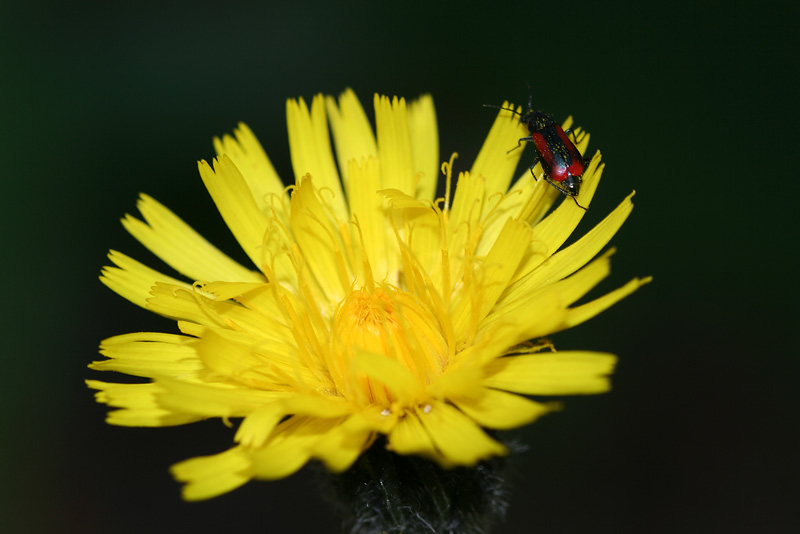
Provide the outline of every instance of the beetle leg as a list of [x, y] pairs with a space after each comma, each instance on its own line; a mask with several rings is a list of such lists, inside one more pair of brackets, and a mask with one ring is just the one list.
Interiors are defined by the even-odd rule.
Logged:
[[577, 206], [586, 211], [589, 209], [580, 204], [577, 200], [576, 195], [573, 194], [568, 190], [564, 188], [555, 181], [551, 179], [547, 179], [547, 182], [566, 196], [573, 198], [573, 199]]
[[588, 211], [588, 208], [582, 206], [577, 200], [576, 196], [572, 196], [573, 199], [577, 206], [581, 208], [586, 211]]
[[574, 143], [578, 144], [578, 140], [574, 130], [572, 128], [568, 128], [565, 132], [565, 133], [568, 137], [570, 133], [571, 133], [573, 137]]
[[530, 171], [535, 180], [538, 182], [539, 178], [535, 175], [534, 171], [534, 167], [536, 166], [540, 159], [539, 155], [537, 154], [532, 163], [530, 166]]
[[523, 141], [533, 141], [533, 137], [529, 135], [529, 137], [520, 138], [518, 141], [518, 145], [506, 152], [508, 154], [517, 149], [520, 148], [521, 145]]

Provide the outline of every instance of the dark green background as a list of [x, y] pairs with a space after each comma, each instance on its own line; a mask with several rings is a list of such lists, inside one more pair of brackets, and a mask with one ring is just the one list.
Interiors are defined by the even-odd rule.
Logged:
[[656, 281], [589, 323], [554, 338], [559, 347], [614, 351], [621, 359], [611, 395], [566, 399], [566, 412], [546, 418], [521, 433], [531, 449], [516, 461], [515, 491], [504, 532], [788, 532], [798, 525], [797, 344], [797, 13], [792, 3], [705, 3], [692, 8], [652, 3], [587, 8], [573, 2], [441, 7], [402, 4], [340, 8], [331, 3], [295, 3], [282, 7], [222, 4], [106, 6], [85, 2], [39, 2], [11, 8], [6, 1], [0, 9], [3, 259], [2, 472], [2, 522], [14, 532], [172, 532], [179, 531], [336, 532], [337, 524], [306, 471], [280, 482], [257, 482], [207, 503], [184, 504], [166, 467], [184, 458], [221, 451], [230, 445], [233, 433], [216, 420], [177, 429], [130, 429], [107, 426], [83, 379], [112, 378], [86, 369], [103, 337], [139, 330], [174, 331], [174, 325], [123, 301], [96, 281], [108, 247], [119, 249], [158, 268], [160, 264], [124, 232], [117, 219], [134, 209], [139, 191], [162, 201], [227, 252], [243, 260], [197, 176], [195, 160], [212, 157], [211, 136], [228, 132], [242, 119], [254, 128], [283, 178], [291, 177], [284, 112], [286, 98], [355, 89], [370, 114], [373, 92], [410, 97], [432, 92], [439, 120], [442, 158], [458, 150], [457, 170], [468, 170], [495, 115], [480, 104], [526, 99], [526, 79], [534, 86], [534, 103], [560, 119], [571, 113], [592, 133], [592, 149], [601, 148], [607, 165], [603, 183], [580, 230], [587, 231], [634, 188], [636, 210], [611, 244], [617, 247], [612, 276], [595, 294], [621, 285], [633, 276], [653, 275]]

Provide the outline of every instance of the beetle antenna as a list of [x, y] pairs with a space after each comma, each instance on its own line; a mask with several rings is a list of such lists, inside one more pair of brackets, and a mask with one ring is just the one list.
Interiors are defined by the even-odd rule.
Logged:
[[525, 82], [529, 90], [529, 95], [528, 110], [529, 112], [533, 110], [532, 105], [532, 87], [529, 81]]
[[506, 110], [518, 115], [522, 116], [523, 115], [515, 110], [516, 109], [507, 108], [500, 106], [488, 104], [483, 104], [483, 107], [496, 108], [494, 109]]

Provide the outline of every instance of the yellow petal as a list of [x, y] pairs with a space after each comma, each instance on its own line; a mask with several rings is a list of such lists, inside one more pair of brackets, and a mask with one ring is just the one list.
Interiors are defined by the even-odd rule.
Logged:
[[[284, 313], [278, 300], [278, 284], [264, 283], [243, 283], [214, 282], [197, 286], [203, 296], [213, 296], [219, 301], [232, 299], [256, 313], [252, 314], [238, 307], [232, 307], [227, 310], [233, 312], [231, 320], [236, 323], [247, 322], [246, 318], [257, 319], [261, 315], [261, 320], [257, 322], [265, 329], [260, 333], [271, 339], [279, 339], [287, 341], [293, 340], [284, 321]], [[267, 323], [262, 319], [267, 317]]]
[[485, 386], [523, 394], [536, 395], [563, 395], [604, 393], [610, 389], [608, 376], [612, 371], [617, 359], [613, 354], [583, 351], [562, 351], [555, 353], [540, 353], [499, 358], [485, 365], [486, 377], [483, 382]]
[[[234, 282], [216, 281], [202, 284], [202, 292], [206, 295], [213, 295], [218, 300], [226, 300], [233, 299], [240, 300], [238, 298], [253, 292], [267, 289], [269, 285], [263, 281], [259, 282]], [[273, 316], [278, 314], [269, 314]]]
[[106, 423], [122, 426], [139, 427], [159, 427], [180, 425], [197, 421], [203, 418], [194, 414], [176, 413], [162, 407], [157, 403], [157, 397], [162, 391], [160, 387], [153, 383], [139, 384], [124, 384], [110, 383], [94, 380], [87, 380], [86, 384], [93, 389], [99, 390], [95, 395], [96, 401], [121, 409], [108, 412]]
[[329, 383], [320, 381], [321, 377], [309, 370], [299, 359], [297, 347], [276, 342], [269, 343], [234, 332], [205, 329], [195, 346], [198, 356], [208, 369], [237, 383], [255, 388], [274, 389], [300, 388], [302, 390], [314, 387], [325, 388], [333, 385]]
[[238, 443], [243, 446], [254, 448], [261, 447], [287, 412], [280, 401], [277, 400], [254, 410], [245, 417], [235, 435], [234, 440]]
[[[353, 200], [350, 192], [357, 188], [350, 183], [350, 166], [354, 161], [357, 163], [369, 159], [377, 160], [377, 144], [369, 120], [353, 90], [348, 88], [340, 95], [338, 105], [333, 97], [326, 97], [326, 104], [340, 171], [344, 185], [348, 190], [348, 199]], [[380, 188], [375, 187], [373, 192]]]
[[536, 402], [514, 394], [487, 388], [482, 388], [468, 396], [450, 399], [460, 410], [482, 427], [503, 430], [515, 428], [532, 422], [553, 409], [555, 405]]
[[384, 197], [379, 193], [381, 178], [377, 159], [373, 158], [358, 160], [351, 160], [349, 167], [348, 198], [350, 203], [351, 215], [359, 224], [360, 235], [363, 240], [365, 249], [372, 271], [373, 279], [384, 280], [390, 275], [394, 276], [394, 269], [389, 268], [390, 263], [397, 266], [397, 256], [396, 247], [387, 245], [390, 236], [385, 214]]
[[484, 358], [492, 358], [512, 346], [534, 338], [546, 336], [562, 328], [567, 314], [567, 304], [564, 300], [559, 287], [555, 286], [538, 293], [535, 298], [522, 302], [516, 306], [498, 306], [480, 323], [475, 338]]
[[[462, 396], [467, 392], [475, 392], [481, 389], [483, 374], [482, 368], [478, 365], [473, 364], [472, 359], [477, 348], [473, 345], [458, 353], [453, 362], [445, 368], [443, 372], [430, 386], [431, 395], [436, 398], [457, 398]], [[497, 350], [495, 347], [491, 352], [493, 357], [497, 357]]]
[[416, 194], [417, 198], [433, 201], [438, 180], [439, 162], [439, 145], [437, 121], [432, 95], [423, 95], [418, 99], [412, 101], [408, 107], [408, 120], [414, 169], [420, 173], [420, 179], [417, 185]]
[[472, 466], [483, 459], [493, 456], [506, 454], [507, 450], [504, 446], [491, 438], [474, 422], [455, 408], [447, 404], [434, 401], [419, 414], [419, 418], [430, 436], [437, 449], [448, 461], [458, 465]]
[[[410, 251], [419, 268], [435, 277], [441, 274], [441, 266], [439, 261], [441, 257], [441, 228], [439, 216], [430, 203], [421, 201], [396, 189], [385, 189], [378, 192], [389, 200], [393, 215], [392, 219], [398, 226], [397, 230], [400, 235], [392, 235], [389, 248], [395, 253], [389, 255], [390, 261], [396, 261], [397, 256], [410, 260], [407, 256]], [[398, 250], [397, 242], [398, 238], [404, 242], [401, 246], [404, 250]], [[411, 269], [410, 264], [406, 269]]]
[[437, 458], [440, 456], [429, 434], [425, 429], [416, 413], [410, 412], [399, 418], [396, 425], [392, 430], [388, 437], [388, 448], [396, 453], [405, 455], [416, 454], [422, 455], [431, 458]]
[[[481, 232], [480, 219], [485, 191], [485, 177], [469, 173], [463, 173], [459, 175], [454, 196], [452, 208], [449, 213], [449, 224], [448, 247], [453, 251], [455, 260], [460, 256], [473, 252]], [[453, 272], [459, 272], [455, 268]]]
[[411, 142], [406, 103], [405, 99], [395, 97], [391, 100], [385, 96], [375, 94], [374, 103], [378, 149], [383, 188], [390, 189], [396, 189], [413, 197], [416, 192], [416, 175], [411, 148]]
[[413, 400], [421, 395], [421, 384], [415, 375], [405, 366], [397, 361], [380, 354], [375, 354], [363, 351], [357, 351], [351, 363], [353, 373], [362, 373], [371, 380], [378, 382], [389, 391], [390, 395], [397, 399], [403, 405], [410, 404]]
[[399, 210], [407, 210], [406, 217], [413, 219], [414, 218], [427, 215], [433, 212], [431, 205], [412, 196], [396, 188], [388, 188], [377, 191], [390, 201], [392, 209]]
[[285, 398], [287, 394], [283, 392], [266, 391], [243, 387], [239, 387], [221, 382], [210, 383], [188, 382], [165, 377], [160, 377], [155, 380], [161, 391], [158, 395], [158, 405], [178, 413], [185, 413], [199, 415], [206, 417], [239, 417], [247, 415], [255, 410], [280, 399]]
[[112, 250], [107, 257], [118, 267], [107, 266], [103, 268], [100, 281], [115, 292], [135, 304], [144, 308], [148, 307], [146, 302], [150, 295], [150, 291], [157, 281], [164, 282], [188, 289], [190, 286], [184, 282], [163, 274], [119, 252]]
[[[403, 268], [409, 273], [415, 268], [410, 263], [414, 261], [418, 262], [417, 267], [438, 280], [441, 275], [441, 265], [435, 260], [441, 257], [441, 228], [438, 215], [429, 202], [421, 201], [396, 189], [383, 189], [377, 192], [387, 199], [393, 211], [390, 220], [393, 224], [391, 237], [387, 238], [389, 269], [395, 268], [395, 272], [386, 282], [393, 283], [398, 280]], [[398, 248], [398, 240], [403, 242]], [[409, 257], [409, 250], [414, 258]], [[406, 263], [405, 267], [400, 265]]]
[[523, 256], [527, 251], [532, 235], [530, 227], [526, 224], [512, 219], [508, 219], [496, 242], [483, 262], [485, 282], [479, 318], [484, 318], [494, 306], [500, 296], [505, 290], [516, 271]]
[[348, 432], [363, 434], [366, 433], [376, 433], [389, 434], [396, 424], [401, 414], [397, 411], [392, 412], [391, 410], [387, 413], [387, 409], [374, 405], [364, 407], [351, 415], [343, 426], [346, 426]]
[[201, 280], [214, 281], [218, 280], [255, 282], [264, 281], [263, 275], [245, 268], [220, 251], [167, 208], [149, 196], [142, 194], [137, 204], [146, 222], [127, 215], [122, 221], [126, 230], [156, 255], [177, 271], [193, 280]]
[[298, 415], [306, 415], [321, 418], [335, 418], [351, 414], [353, 409], [351, 404], [340, 397], [330, 396], [326, 395], [322, 396], [315, 394], [299, 394], [285, 398], [282, 402], [287, 414]]
[[342, 423], [343, 419], [323, 419], [295, 416], [281, 423], [265, 445], [252, 451], [254, 473], [257, 478], [271, 480], [283, 478], [299, 470], [311, 457], [318, 442], [324, 439], [327, 433]]
[[162, 391], [159, 387], [152, 383], [132, 384], [125, 384], [111, 383], [94, 380], [85, 380], [88, 387], [99, 391], [95, 395], [97, 401], [113, 407], [126, 408], [151, 408], [156, 406], [155, 401], [156, 395]]
[[573, 327], [595, 316], [635, 291], [640, 287], [652, 281], [652, 277], [647, 277], [643, 279], [636, 278], [632, 280], [625, 285], [601, 297], [583, 305], [573, 308], [569, 310], [563, 326], [564, 329]]
[[288, 199], [284, 191], [285, 186], [276, 172], [261, 144], [247, 125], [240, 122], [234, 133], [235, 138], [229, 135], [224, 135], [222, 139], [215, 137], [213, 142], [218, 158], [228, 155], [239, 170], [247, 185], [256, 204], [263, 214], [277, 214], [285, 223], [286, 217], [284, 206]]
[[537, 224], [547, 210], [551, 207], [553, 200], [548, 200], [548, 194], [554, 189], [543, 178], [541, 164], [537, 164], [534, 170], [536, 178], [529, 169], [524, 172], [514, 184], [510, 193], [502, 206], [498, 211], [502, 213], [507, 213], [533, 225]]
[[[185, 344], [194, 340], [185, 336], [158, 332], [136, 332], [114, 336], [107, 338], [101, 342], [101, 349], [111, 351], [117, 350], [121, 352], [128, 348], [134, 348], [134, 344], [144, 344], [148, 343], [159, 344], [168, 344], [174, 346], [176, 349], [188, 349]], [[179, 350], [181, 355], [189, 355], [182, 350]], [[178, 358], [183, 357], [176, 354], [174, 357]]]
[[186, 320], [202, 324], [225, 325], [225, 317], [214, 311], [215, 307], [218, 310], [226, 306], [224, 302], [216, 302], [205, 297], [193, 288], [157, 282], [151, 289], [146, 308], [151, 311], [168, 317]]
[[441, 274], [441, 264], [442, 232], [439, 216], [433, 209], [429, 209], [426, 216], [416, 218], [407, 222], [404, 232], [406, 237], [405, 242], [419, 266], [425, 273], [430, 273], [433, 279], [439, 281]]
[[454, 333], [459, 338], [463, 337], [470, 338], [470, 334], [476, 331], [478, 323], [488, 314], [514, 274], [531, 240], [531, 231], [527, 224], [508, 218], [503, 231], [487, 256], [481, 263], [482, 268], [474, 274], [470, 273], [466, 279], [472, 282], [464, 284], [464, 288], [451, 303]]
[[[518, 140], [529, 135], [527, 128], [519, 121], [519, 115], [506, 110], [500, 110], [469, 174], [477, 176], [483, 176], [486, 180], [486, 188], [488, 195], [507, 190], [522, 154], [525, 142], [519, 148], [514, 149], [518, 144]], [[505, 101], [501, 107], [513, 109], [513, 105]]]
[[310, 113], [303, 99], [287, 100], [287, 122], [292, 163], [297, 185], [308, 173], [312, 176], [318, 189], [326, 192], [326, 200], [336, 217], [341, 220], [347, 220], [347, 211], [345, 201], [331, 147], [323, 96], [319, 93], [313, 99]]
[[204, 367], [198, 358], [194, 350], [189, 344], [194, 340], [185, 336], [155, 333], [136, 333], [112, 337], [103, 341], [100, 346], [100, 353], [111, 359], [103, 361], [96, 361], [89, 365], [90, 369], [117, 371], [135, 376], [152, 377], [157, 375], [176, 376], [193, 376]]
[[208, 499], [228, 492], [248, 482], [252, 477], [251, 461], [247, 452], [241, 447], [235, 447], [222, 453], [210, 456], [198, 457], [183, 461], [172, 466], [171, 473], [177, 480], [186, 483], [182, 491], [182, 495], [185, 500], [192, 501]]
[[[565, 307], [580, 299], [610, 273], [610, 256], [614, 253], [612, 249], [576, 273], [566, 279], [557, 281], [543, 288], [523, 291], [518, 284], [509, 288], [497, 305], [493, 313], [506, 315], [523, 314], [535, 307], [545, 292], [557, 295], [560, 302]], [[563, 329], [565, 323], [562, 323], [557, 329]]]
[[360, 424], [349, 424], [358, 416], [354, 416], [334, 427], [312, 447], [312, 455], [323, 462], [329, 471], [335, 473], [340, 473], [349, 468], [363, 451], [367, 449], [372, 440], [370, 432], [358, 428]]
[[556, 283], [559, 287], [565, 304], [572, 304], [584, 296], [602, 280], [608, 276], [611, 272], [610, 261], [610, 257], [616, 250], [612, 249], [604, 254], [587, 265], [574, 274]]
[[269, 254], [262, 246], [269, 224], [268, 218], [258, 207], [247, 184], [238, 169], [229, 156], [224, 155], [219, 159], [213, 159], [214, 169], [204, 160], [198, 163], [198, 168], [205, 185], [225, 222], [242, 248], [256, 266], [263, 270]]
[[295, 342], [282, 317], [255, 313], [248, 309], [230, 301], [219, 301], [206, 297], [200, 289], [188, 288], [161, 283], [157, 283], [152, 287], [146, 308], [156, 313], [193, 322], [215, 328], [221, 328], [254, 335], [263, 343], [267, 341], [280, 346]]
[[186, 336], [154, 332], [138, 332], [115, 336], [106, 339], [101, 342], [100, 351], [103, 355], [112, 358], [137, 360], [142, 359], [152, 359], [156, 358], [165, 361], [176, 362], [197, 357], [191, 345], [195, 340]]
[[[615, 234], [630, 214], [633, 208], [631, 200], [634, 193], [630, 194], [618, 207], [591, 230], [576, 242], [543, 261], [546, 255], [534, 256], [530, 257], [518, 271], [517, 281], [513, 291], [528, 292], [541, 285], [564, 278], [584, 265], [604, 247]], [[533, 228], [538, 241], [543, 236], [537, 232], [540, 225], [546, 223], [549, 218]], [[547, 247], [548, 251], [556, 243], [552, 241]]]
[[339, 230], [330, 220], [315, 191], [315, 185], [310, 177], [306, 176], [298, 184], [291, 196], [291, 222], [294, 235], [301, 252], [316, 281], [325, 293], [329, 302], [336, 303], [342, 300], [351, 287], [352, 279], [347, 271]]

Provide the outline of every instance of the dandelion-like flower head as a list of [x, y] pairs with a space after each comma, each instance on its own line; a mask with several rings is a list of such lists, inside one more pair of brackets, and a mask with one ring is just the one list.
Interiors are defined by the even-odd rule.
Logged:
[[[245, 267], [226, 256], [155, 199], [143, 194], [137, 204], [144, 220], [128, 215], [121, 221], [130, 233], [184, 278], [178, 280], [114, 250], [100, 280], [135, 304], [176, 321], [181, 334], [133, 333], [104, 340], [100, 352], [109, 359], [92, 363], [92, 369], [116, 371], [150, 379], [149, 383], [125, 384], [88, 380], [98, 400], [113, 407], [107, 422], [127, 426], [169, 426], [210, 418], [241, 419], [230, 450], [215, 455], [190, 459], [173, 466], [173, 475], [184, 484], [185, 499], [205, 499], [231, 490], [254, 478], [275, 479], [290, 475], [315, 458], [334, 472], [343, 472], [382, 434], [390, 451], [429, 457], [444, 467], [468, 466], [508, 450], [483, 429], [508, 429], [523, 425], [558, 407], [557, 403], [536, 401], [526, 397], [607, 392], [615, 356], [598, 352], [546, 350], [530, 341], [582, 323], [637, 289], [646, 279], [636, 279], [596, 300], [574, 305], [609, 273], [610, 250], [596, 258], [630, 213], [632, 194], [597, 226], [568, 247], [561, 248], [586, 212], [569, 201], [550, 210], [560, 193], [527, 171], [511, 186], [521, 150], [507, 152], [527, 132], [510, 111], [501, 110], [472, 169], [453, 180], [453, 159], [440, 166], [436, 119], [432, 99], [426, 95], [409, 105], [402, 99], [375, 96], [376, 134], [352, 90], [338, 98], [316, 96], [309, 110], [302, 99], [287, 102], [288, 129], [295, 184], [286, 189], [254, 134], [242, 123], [232, 136], [214, 140], [217, 159], [198, 163], [200, 174], [223, 218], [256, 269]], [[580, 204], [588, 207], [604, 169], [597, 152], [583, 177]], [[445, 178], [445, 197], [435, 199], [440, 168]], [[577, 146], [584, 153], [590, 136], [579, 132]]]

